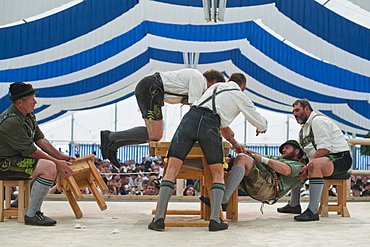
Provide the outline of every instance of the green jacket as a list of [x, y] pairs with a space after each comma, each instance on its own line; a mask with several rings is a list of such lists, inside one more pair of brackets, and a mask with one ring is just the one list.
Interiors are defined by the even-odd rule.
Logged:
[[279, 183], [280, 191], [279, 198], [284, 196], [287, 192], [293, 188], [301, 185], [302, 181], [301, 180], [297, 180], [296, 178], [300, 173], [301, 169], [305, 165], [297, 160], [289, 159], [284, 159], [278, 156], [265, 156], [270, 158], [284, 163], [290, 166], [292, 170], [291, 174], [287, 176], [280, 174], [279, 175]]
[[13, 104], [6, 110], [0, 114], [0, 157], [10, 157], [18, 155], [24, 156], [28, 156], [36, 151], [37, 147], [35, 146], [35, 142], [45, 137], [39, 128], [34, 113], [27, 114], [25, 117]]

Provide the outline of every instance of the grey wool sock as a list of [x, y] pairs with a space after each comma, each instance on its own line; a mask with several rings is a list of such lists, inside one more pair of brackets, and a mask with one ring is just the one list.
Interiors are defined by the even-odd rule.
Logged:
[[228, 203], [229, 200], [231, 196], [235, 190], [239, 185], [245, 174], [245, 167], [234, 164], [229, 174], [228, 174], [225, 191], [224, 195], [222, 199], [222, 204]]
[[45, 197], [48, 193], [50, 188], [53, 184], [53, 180], [49, 180], [41, 177], [37, 177], [35, 180], [31, 190], [30, 196], [30, 200], [27, 212], [26, 213], [27, 216], [31, 217], [35, 216], [35, 215], [37, 211], [41, 211], [41, 206], [45, 198]]
[[298, 205], [299, 205], [300, 201], [300, 187], [298, 186], [292, 189], [291, 190], [291, 197], [289, 203], [290, 206], [294, 207]]
[[223, 197], [225, 189], [225, 185], [221, 183], [213, 183], [211, 189], [211, 212], [210, 219], [214, 220], [219, 223], [220, 223], [219, 213], [221, 204], [221, 201]]
[[161, 185], [158, 199], [157, 206], [157, 211], [155, 216], [154, 221], [158, 220], [160, 218], [164, 218], [165, 213], [174, 188], [174, 183], [170, 181], [164, 180], [161, 183]]
[[320, 200], [322, 192], [324, 185], [324, 178], [320, 177], [318, 178], [309, 178], [310, 192], [310, 199], [308, 207], [315, 215], [317, 213]]
[[140, 127], [135, 127], [127, 130], [116, 132], [111, 132], [109, 135], [109, 140], [114, 142], [113, 146], [109, 149], [113, 150], [117, 150], [120, 147], [128, 145], [140, 144], [145, 143], [149, 140], [148, 132], [146, 127], [144, 126], [138, 126]]

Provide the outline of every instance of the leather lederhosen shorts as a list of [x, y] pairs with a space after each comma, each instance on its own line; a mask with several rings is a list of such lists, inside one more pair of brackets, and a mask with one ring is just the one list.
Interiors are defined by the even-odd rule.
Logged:
[[38, 159], [33, 158], [29, 157], [19, 156], [14, 156], [12, 157], [0, 157], [0, 176], [4, 177], [25, 179], [30, 178], [33, 174], [35, 168], [38, 161]]
[[208, 164], [223, 163], [223, 150], [222, 139], [220, 133], [220, 118], [218, 114], [213, 114], [212, 110], [205, 108], [193, 106], [185, 115], [182, 120], [172, 139], [168, 152], [168, 157], [175, 157], [181, 160], [184, 160], [196, 141], [198, 141], [201, 147]]
[[135, 89], [135, 96], [137, 100], [138, 105], [142, 114], [142, 118], [149, 120], [147, 121], [158, 120], [163, 120], [162, 110], [161, 109], [164, 104], [164, 92], [163, 83], [159, 73], [158, 72], [152, 75], [144, 77], [143, 79], [139, 81]]

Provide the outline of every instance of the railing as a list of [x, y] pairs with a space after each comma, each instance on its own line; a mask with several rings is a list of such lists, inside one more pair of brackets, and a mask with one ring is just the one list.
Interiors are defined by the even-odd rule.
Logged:
[[[137, 145], [125, 146], [118, 149], [117, 156], [119, 160], [123, 161], [130, 160], [134, 160], [138, 163], [142, 163], [144, 158], [149, 155], [149, 149], [148, 144], [143, 144], [141, 145]], [[77, 146], [70, 145], [69, 151], [69, 155], [73, 156], [77, 153], [81, 156], [88, 155], [94, 153], [97, 158], [102, 158], [100, 147], [100, 145], [94, 144], [81, 144]], [[356, 146], [353, 153], [354, 163], [351, 170], [370, 170], [370, 156], [360, 154], [360, 148]], [[279, 150], [279, 146], [257, 145], [247, 146], [250, 149], [262, 154], [275, 155], [280, 155]], [[229, 151], [234, 155], [236, 154], [232, 151]]]

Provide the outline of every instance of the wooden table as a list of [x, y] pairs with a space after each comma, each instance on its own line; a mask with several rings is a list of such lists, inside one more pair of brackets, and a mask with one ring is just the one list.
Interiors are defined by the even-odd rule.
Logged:
[[[212, 175], [200, 146], [199, 143], [195, 143], [193, 147], [187, 156], [176, 179], [200, 179], [201, 189], [200, 193], [202, 196], [210, 198], [210, 189], [212, 185]], [[200, 202], [200, 210], [167, 210], [165, 215], [201, 215], [199, 216], [206, 221], [192, 221], [176, 222], [166, 221], [166, 226], [170, 227], [173, 226], [184, 226], [197, 227], [208, 226], [210, 218], [210, 207], [206, 206]], [[149, 145], [150, 156], [159, 156], [166, 157], [170, 142], [150, 142]], [[238, 220], [238, 195], [236, 189], [229, 201], [228, 207], [226, 213], [226, 218], [233, 220]], [[230, 145], [229, 143], [224, 143], [224, 156], [229, 155]], [[222, 210], [220, 208], [220, 217], [223, 218]], [[154, 209], [152, 213], [157, 212]]]
[[88, 188], [92, 193], [98, 205], [102, 211], [108, 208], [103, 198], [99, 192], [96, 186], [99, 186], [100, 190], [104, 193], [108, 191], [107, 186], [99, 173], [96, 168], [94, 162], [94, 157], [95, 157], [92, 153], [91, 155], [80, 157], [75, 159], [70, 166], [73, 171], [72, 177], [65, 178], [59, 175], [58, 174], [57, 181], [57, 187], [59, 191], [63, 191], [66, 196], [68, 201], [71, 206], [76, 218], [81, 218], [83, 215], [81, 210], [76, 201], [82, 200], [83, 196], [81, 190]]

